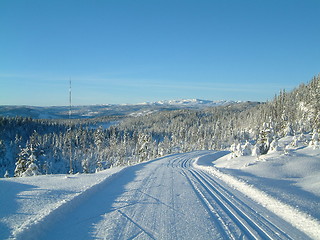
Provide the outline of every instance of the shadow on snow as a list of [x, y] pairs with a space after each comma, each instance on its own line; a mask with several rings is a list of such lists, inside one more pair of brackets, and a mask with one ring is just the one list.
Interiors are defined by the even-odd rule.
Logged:
[[112, 205], [113, 205], [118, 198], [120, 196], [126, 192], [125, 186], [136, 178], [136, 172], [144, 168], [150, 162], [146, 162], [132, 167], [126, 168], [89, 189], [76, 197], [72, 200], [62, 205], [47, 216], [40, 222], [32, 226], [17, 237], [17, 239], [80, 239], [96, 239], [92, 234], [94, 231], [94, 226], [103, 219], [104, 215], [116, 210]]
[[[35, 188], [34, 186], [25, 184], [18, 183], [4, 180], [0, 180], [0, 219], [3, 220], [15, 214], [17, 214], [19, 208], [19, 204], [17, 200], [21, 198], [21, 197], [17, 195], [21, 192], [31, 190]], [[0, 222], [0, 239], [7, 239], [10, 237], [12, 229], [7, 225], [3, 222]]]

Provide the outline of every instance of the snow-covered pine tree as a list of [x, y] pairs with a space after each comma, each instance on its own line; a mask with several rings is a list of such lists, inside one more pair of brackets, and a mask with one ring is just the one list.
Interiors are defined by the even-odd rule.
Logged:
[[40, 154], [40, 152], [38, 148], [39, 145], [37, 137], [38, 135], [36, 131], [34, 131], [34, 132], [30, 137], [29, 141], [27, 141], [26, 147], [22, 148], [20, 147], [21, 149], [17, 159], [16, 166], [14, 173], [14, 176], [17, 177], [28, 176], [39, 175], [40, 173], [39, 169], [37, 165], [37, 159]]
[[294, 132], [290, 123], [287, 123], [287, 125], [285, 129], [284, 130], [284, 136], [293, 136], [294, 134]]
[[237, 145], [238, 144], [234, 143], [230, 146], [230, 149], [231, 153], [229, 157], [230, 159], [238, 157], [237, 156]]
[[20, 153], [18, 153], [18, 155], [16, 163], [16, 167], [14, 171], [14, 177], [21, 177], [28, 167], [29, 148], [27, 147], [23, 148], [22, 149], [20, 145]]
[[260, 154], [266, 154], [268, 152], [270, 145], [270, 130], [267, 123], [263, 123], [263, 127], [261, 131], [260, 130], [259, 138], [258, 142], [260, 147]]
[[270, 149], [269, 147], [268, 153], [276, 152], [280, 150], [279, 143], [278, 145], [278, 141], [279, 140], [275, 139], [270, 143]]
[[[97, 149], [96, 156], [96, 172], [103, 170], [103, 165], [102, 165], [104, 149], [105, 145], [106, 137], [105, 133], [102, 127], [103, 126], [99, 126], [94, 133], [94, 144], [95, 144]], [[85, 163], [89, 166], [89, 162]], [[88, 159], [85, 160], [88, 161]]]
[[317, 131], [315, 130], [313, 133], [311, 140], [309, 144], [309, 146], [311, 146], [315, 149], [319, 149], [320, 147], [319, 139], [319, 135]]
[[151, 137], [149, 135], [145, 134], [140, 134], [138, 140], [138, 146], [139, 162], [141, 162], [145, 161], [149, 159], [149, 155], [151, 151], [150, 146], [149, 146], [151, 142]]
[[36, 163], [37, 159], [36, 156], [35, 156], [33, 151], [31, 149], [31, 154], [28, 159], [29, 160], [27, 169], [26, 170], [22, 175], [23, 176], [31, 176], [40, 175], [40, 172], [38, 167]]
[[256, 144], [255, 145], [252, 150], [252, 154], [251, 155], [258, 158], [259, 160], [260, 154], [261, 156], [260, 149], [261, 149], [259, 144], [258, 143]]
[[252, 146], [249, 141], [246, 141], [245, 145], [243, 146], [242, 155], [245, 156], [250, 156], [252, 153]]
[[89, 173], [90, 172], [89, 167], [89, 163], [88, 159], [86, 159], [82, 161], [82, 165], [83, 173]]

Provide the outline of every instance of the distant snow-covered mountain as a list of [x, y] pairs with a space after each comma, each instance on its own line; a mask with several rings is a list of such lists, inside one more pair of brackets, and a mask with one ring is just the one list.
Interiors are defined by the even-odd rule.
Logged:
[[[185, 109], [200, 109], [206, 107], [212, 107], [237, 103], [236, 101], [227, 101], [223, 100], [219, 101], [215, 101], [195, 99], [185, 99], [181, 100], [166, 100], [154, 102], [148, 102], [136, 104], [115, 104], [99, 105], [77, 106], [72, 106], [72, 118], [90, 118], [106, 116], [128, 116], [126, 115], [135, 116], [144, 115], [159, 111]], [[18, 116], [25, 117], [29, 117], [37, 119], [67, 119], [69, 116], [69, 106], [51, 106], [47, 107], [29, 106], [9, 106], [0, 106], [0, 116], [6, 116], [13, 117]]]
[[180, 100], [166, 100], [154, 102], [149, 102], [141, 103], [141, 105], [158, 105], [181, 106], [200, 106], [198, 107], [207, 106], [218, 106], [227, 104], [238, 103], [235, 101], [228, 101], [224, 100], [214, 101], [209, 100], [193, 99], [184, 99]]

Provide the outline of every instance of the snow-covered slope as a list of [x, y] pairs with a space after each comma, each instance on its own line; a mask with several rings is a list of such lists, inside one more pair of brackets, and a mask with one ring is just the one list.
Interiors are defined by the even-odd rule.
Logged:
[[[172, 155], [122, 169], [111, 169], [91, 175], [83, 174], [68, 176], [59, 175], [4, 179], [0, 179], [0, 235], [0, 239], [196, 239], [237, 239], [241, 238], [258, 239], [320, 239], [320, 228], [319, 217], [302, 207], [305, 203], [317, 205], [320, 199], [315, 188], [308, 189], [309, 194], [313, 194], [310, 199], [305, 190], [300, 191], [298, 186], [286, 181], [285, 171], [279, 171], [273, 182], [274, 189], [280, 189], [288, 183], [288, 193], [301, 199], [293, 204], [284, 198], [278, 198], [274, 193], [264, 186], [260, 171], [264, 172], [262, 164], [260, 170], [254, 170], [255, 174], [244, 172], [237, 162], [241, 158], [229, 160], [231, 165], [226, 168], [224, 157], [229, 152], [197, 151], [189, 153]], [[305, 148], [292, 150], [290, 154], [304, 154], [301, 158], [313, 161], [320, 161], [317, 150]], [[282, 162], [280, 152], [268, 165], [277, 167], [276, 159]], [[298, 178], [305, 178], [311, 170], [301, 170]], [[313, 163], [312, 172], [319, 172], [319, 165]], [[255, 165], [245, 164], [244, 168], [258, 167], [261, 160]], [[312, 174], [308, 181], [316, 180], [316, 174]], [[275, 205], [281, 212], [274, 211]], [[294, 166], [292, 172], [299, 172]], [[249, 175], [251, 179], [242, 179]], [[251, 159], [252, 164], [258, 161]], [[287, 161], [291, 160], [287, 155]], [[319, 208], [313, 210], [319, 212]]]

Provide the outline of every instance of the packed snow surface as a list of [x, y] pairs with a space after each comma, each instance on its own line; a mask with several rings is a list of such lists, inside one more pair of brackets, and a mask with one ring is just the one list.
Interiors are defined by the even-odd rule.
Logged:
[[[228, 152], [200, 151], [168, 156], [125, 168], [115, 168], [103, 171], [96, 174], [58, 175], [3, 179], [0, 180], [0, 239], [243, 239], [320, 239], [319, 206], [319, 186], [314, 181], [318, 179], [319, 167], [319, 151], [307, 147], [293, 150], [284, 155], [280, 152], [258, 159], [250, 156], [228, 159]], [[280, 169], [272, 173], [268, 171], [280, 165]], [[294, 198], [296, 200], [290, 201], [281, 192]], [[307, 164], [300, 163], [301, 167], [299, 172], [299, 160]], [[306, 201], [309, 208], [304, 206]], [[293, 163], [287, 163], [291, 159]], [[311, 214], [312, 208], [315, 213]]]

